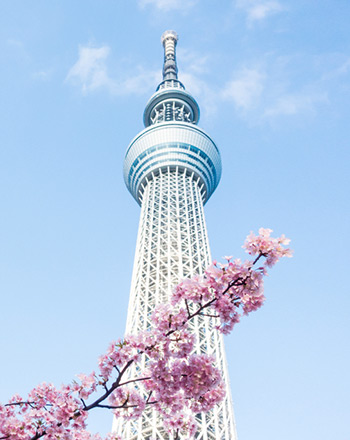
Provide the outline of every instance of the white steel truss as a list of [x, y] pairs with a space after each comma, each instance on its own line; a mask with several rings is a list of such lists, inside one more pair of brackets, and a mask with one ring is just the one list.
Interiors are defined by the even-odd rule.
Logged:
[[[173, 288], [181, 279], [202, 273], [210, 262], [210, 253], [203, 208], [204, 189], [200, 179], [188, 168], [167, 166], [148, 176], [142, 196], [140, 220], [129, 305], [126, 334], [135, 334], [152, 326], [151, 315], [156, 305], [167, 300]], [[213, 322], [207, 317], [198, 317], [191, 327], [198, 338], [194, 352], [212, 354], [216, 357], [217, 363], [222, 372], [227, 391], [224, 401], [210, 412], [196, 415], [198, 428], [196, 436], [197, 440], [236, 440], [236, 431], [232, 406], [229, 381], [222, 337], [214, 328]], [[161, 419], [152, 408], [148, 408], [139, 419], [127, 421], [116, 419], [113, 428], [127, 440], [167, 440], [171, 438], [163, 429]], [[132, 378], [137, 374], [136, 370], [130, 372]], [[146, 360], [144, 360], [141, 369], [145, 367]]]

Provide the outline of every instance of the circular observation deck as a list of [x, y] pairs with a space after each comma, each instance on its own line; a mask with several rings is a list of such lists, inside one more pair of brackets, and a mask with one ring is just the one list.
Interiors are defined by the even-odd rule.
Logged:
[[193, 124], [181, 122], [164, 122], [147, 127], [134, 138], [127, 150], [124, 163], [124, 179], [127, 187], [137, 202], [141, 204], [142, 195], [147, 182], [162, 170], [178, 170], [192, 174], [199, 180], [199, 184], [202, 188], [203, 203], [207, 201], [218, 185], [221, 175], [221, 160], [219, 152], [215, 144], [205, 132]]

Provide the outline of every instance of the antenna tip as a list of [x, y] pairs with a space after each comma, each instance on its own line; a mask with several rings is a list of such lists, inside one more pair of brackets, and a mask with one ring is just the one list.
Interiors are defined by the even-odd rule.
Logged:
[[164, 32], [161, 37], [161, 41], [163, 45], [166, 40], [170, 38], [175, 40], [176, 43], [178, 40], [178, 35], [175, 31], [171, 30], [168, 30]]

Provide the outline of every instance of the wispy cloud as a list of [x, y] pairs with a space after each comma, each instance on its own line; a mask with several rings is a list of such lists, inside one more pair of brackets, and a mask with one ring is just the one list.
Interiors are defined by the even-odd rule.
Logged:
[[[199, 73], [190, 74], [184, 78], [185, 84], [190, 86], [196, 96], [202, 96], [203, 103], [210, 106], [210, 115], [214, 115], [217, 109], [225, 105], [233, 105], [237, 115], [251, 124], [271, 123], [283, 117], [303, 117], [313, 115], [322, 107], [331, 103], [330, 91], [327, 83], [321, 77], [309, 79], [305, 78], [303, 82], [293, 80], [290, 67], [295, 61], [295, 57], [275, 57], [271, 54], [267, 54], [263, 59], [257, 60], [253, 63], [247, 63], [232, 73], [227, 82], [220, 87], [216, 86], [211, 81], [206, 81], [204, 76]], [[350, 67], [345, 61], [338, 70], [346, 73]]]
[[106, 63], [107, 58], [110, 52], [110, 48], [107, 46], [103, 46], [98, 48], [86, 46], [88, 47], [79, 46], [79, 56], [78, 60], [69, 71], [66, 80], [81, 86], [83, 94], [85, 94], [91, 91], [101, 88], [105, 88], [111, 91], [113, 90], [115, 86], [114, 82], [108, 75]]
[[319, 79], [314, 79], [310, 81], [305, 80], [304, 84], [294, 83], [289, 73], [289, 67], [290, 65], [286, 59], [274, 58], [269, 56], [263, 61], [261, 61], [259, 67], [244, 67], [234, 73], [231, 80], [223, 87], [220, 95], [222, 99], [233, 103], [238, 113], [246, 119], [255, 122], [262, 122], [284, 116], [292, 116], [305, 115], [314, 113], [320, 105], [328, 104], [329, 100], [326, 85], [322, 83]]
[[185, 85], [187, 89], [195, 98], [200, 104], [202, 114], [208, 117], [213, 116], [216, 114], [219, 101], [217, 95], [217, 91], [212, 85], [209, 81], [207, 81], [198, 74], [194, 73], [190, 70], [185, 69], [181, 72], [180, 79]]
[[[348, 75], [350, 72], [350, 56], [345, 56], [347, 57], [340, 57], [343, 59], [337, 61], [335, 65], [333, 68], [326, 72], [324, 74], [322, 78], [324, 80], [333, 80]], [[326, 60], [327, 66], [334, 64], [334, 60]]]
[[272, 118], [277, 116], [288, 115], [293, 115], [309, 113], [315, 111], [317, 106], [322, 103], [324, 104], [329, 102], [327, 93], [321, 91], [319, 92], [310, 92], [290, 94], [286, 94], [281, 96], [274, 102], [270, 106], [265, 109], [263, 116], [265, 118]]
[[178, 58], [181, 62], [179, 66], [179, 78], [186, 88], [200, 103], [203, 114], [207, 117], [213, 116], [216, 113], [218, 100], [217, 96], [217, 91], [210, 81], [206, 79], [206, 75], [210, 73], [213, 62], [212, 58], [210, 54], [203, 55], [203, 54], [193, 50], [180, 47], [177, 51]]
[[148, 6], [151, 6], [161, 11], [169, 11], [173, 10], [186, 11], [194, 6], [199, 0], [139, 0], [138, 3], [141, 8], [144, 8]]
[[[212, 78], [214, 64], [212, 55], [208, 54], [204, 56], [188, 49], [181, 49], [181, 62], [179, 78], [185, 85], [188, 91], [194, 95], [201, 105], [204, 117], [216, 116], [217, 110], [223, 106], [232, 105], [238, 115], [251, 124], [271, 122], [281, 117], [303, 116], [315, 113], [320, 106], [328, 105], [331, 100], [329, 97], [332, 90], [329, 86], [333, 81], [329, 78], [335, 75], [347, 75], [350, 71], [350, 60], [344, 57], [331, 69], [327, 69], [330, 73], [307, 79], [294, 81], [292, 71], [295, 71], [296, 63], [303, 67], [305, 60], [292, 57], [278, 57], [268, 54], [261, 59], [246, 63], [230, 74], [228, 72], [228, 81], [220, 86]], [[79, 57], [67, 74], [66, 81], [78, 87], [83, 94], [87, 94], [104, 90], [113, 95], [149, 94], [155, 90], [155, 86], [161, 81], [161, 69], [152, 70], [141, 66], [130, 65], [128, 69], [124, 62], [122, 69], [109, 69], [111, 51], [108, 46], [94, 47], [88, 45], [79, 47]], [[38, 72], [38, 77], [45, 78], [46, 72]]]
[[337, 70], [337, 72], [336, 72], [338, 76], [343, 75], [345, 75], [349, 73], [350, 71], [350, 58], [348, 58]]
[[[229, 75], [229, 80], [220, 87], [211, 80], [211, 71], [213, 64], [210, 54], [203, 58], [197, 53], [190, 50], [184, 50], [181, 54], [182, 65], [180, 71], [180, 79], [185, 85], [188, 91], [193, 94], [200, 103], [206, 117], [214, 116], [222, 105], [233, 105], [237, 114], [248, 122], [259, 123], [271, 122], [280, 117], [304, 115], [315, 113], [319, 106], [329, 103], [326, 89], [320, 80], [307, 81], [303, 84], [294, 84], [290, 75], [290, 64], [296, 61], [291, 57], [274, 57], [270, 54], [255, 63], [247, 63]], [[344, 62], [341, 68], [344, 72], [348, 69], [348, 65]]]
[[244, 68], [234, 74], [232, 79], [225, 86], [221, 93], [221, 99], [232, 101], [237, 108], [247, 111], [257, 106], [259, 102], [259, 100], [264, 88], [264, 74], [257, 69], [250, 68]]
[[236, 7], [245, 11], [247, 15], [247, 22], [250, 26], [255, 22], [263, 20], [270, 16], [278, 13], [284, 10], [284, 8], [280, 2], [276, 0], [236, 0]]
[[118, 86], [122, 88], [121, 94], [142, 94], [146, 93], [151, 89], [154, 91], [157, 85], [161, 80], [161, 74], [160, 70], [148, 70], [139, 66], [138, 69], [138, 73], [133, 75], [128, 76], [126, 79], [120, 81]]
[[114, 77], [110, 75], [107, 64], [107, 60], [110, 54], [110, 48], [107, 46], [96, 47], [86, 46], [79, 46], [79, 56], [77, 62], [72, 66], [67, 75], [66, 81], [79, 87], [84, 95], [99, 90], [105, 90], [114, 95], [137, 94], [142, 94], [148, 91], [152, 87], [154, 88], [160, 78], [159, 72], [136, 67], [137, 73], [128, 75], [128, 72], [124, 72], [126, 77], [120, 78]]
[[177, 48], [177, 58], [180, 62], [180, 70], [184, 66], [186, 70], [191, 70], [192, 73], [197, 73], [201, 74], [206, 73], [210, 71], [210, 61], [211, 63], [210, 55], [197, 52], [189, 49], [183, 48], [181, 46]]

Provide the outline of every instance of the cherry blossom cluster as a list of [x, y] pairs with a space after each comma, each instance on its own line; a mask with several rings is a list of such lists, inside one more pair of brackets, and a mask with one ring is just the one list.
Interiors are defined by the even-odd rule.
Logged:
[[[92, 436], [86, 429], [86, 419], [89, 414], [82, 409], [82, 404], [74, 395], [74, 386], [63, 386], [58, 390], [51, 384], [43, 383], [32, 390], [25, 401], [18, 395], [13, 396], [7, 405], [0, 405], [0, 438], [4, 438], [20, 440], [36, 439], [45, 436], [46, 439], [53, 440], [61, 439], [64, 440], [100, 440], [100, 435]], [[116, 439], [116, 436], [110, 435], [109, 440]]]
[[[263, 292], [263, 277], [266, 273], [266, 268], [275, 264], [280, 258], [291, 255], [290, 250], [283, 247], [290, 242], [284, 236], [272, 238], [270, 229], [260, 229], [257, 237], [251, 232], [243, 246], [249, 254], [256, 257], [254, 261], [233, 260], [227, 256], [224, 264], [213, 263], [203, 274], [181, 281], [175, 288], [169, 304], [158, 304], [152, 315], [153, 328], [135, 335], [126, 335], [124, 339], [112, 342], [105, 353], [99, 359], [99, 372], [88, 374], [79, 374], [73, 384], [56, 389], [52, 384], [42, 384], [32, 390], [26, 399], [16, 395], [5, 405], [0, 405], [0, 440], [34, 440], [44, 437], [49, 440], [102, 440], [99, 435], [91, 435], [86, 429], [86, 420], [90, 411], [95, 408], [107, 408], [112, 410], [116, 417], [134, 418], [141, 416], [146, 407], [151, 405], [162, 415], [165, 428], [183, 438], [193, 438], [196, 431], [195, 414], [210, 410], [225, 397], [225, 389], [221, 374], [212, 356], [194, 353], [195, 335], [191, 332], [189, 324], [199, 316], [212, 319], [218, 331], [228, 334], [241, 317], [261, 307], [265, 299]], [[122, 440], [116, 434], [110, 433], [105, 440]], [[266, 259], [261, 267], [254, 268], [260, 259]], [[147, 363], [141, 363], [146, 355]]]
[[270, 237], [272, 230], [267, 228], [260, 228], [257, 237], [252, 231], [247, 238], [243, 246], [250, 255], [261, 255], [267, 258], [265, 261], [264, 266], [271, 267], [278, 262], [279, 259], [283, 257], [291, 257], [293, 252], [288, 248], [282, 247], [290, 243], [290, 239], [287, 238], [283, 235], [277, 238]]
[[[217, 318], [220, 322], [217, 326], [218, 330], [225, 334], [230, 333], [235, 324], [239, 322], [242, 315], [246, 315], [260, 308], [265, 300], [263, 292], [263, 276], [267, 274], [266, 267], [272, 267], [281, 257], [291, 257], [291, 250], [282, 246], [289, 244], [290, 240], [283, 235], [278, 238], [270, 237], [272, 230], [261, 228], [257, 236], [252, 233], [247, 237], [244, 247], [250, 255], [256, 256], [254, 261], [242, 261], [238, 259], [232, 261], [232, 256], [225, 257], [227, 263], [219, 264], [215, 261], [203, 274], [182, 281], [175, 287], [171, 302], [174, 306], [182, 303], [196, 305], [198, 311], [204, 315]], [[265, 258], [263, 265], [255, 269], [254, 267], [261, 258]]]

